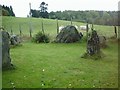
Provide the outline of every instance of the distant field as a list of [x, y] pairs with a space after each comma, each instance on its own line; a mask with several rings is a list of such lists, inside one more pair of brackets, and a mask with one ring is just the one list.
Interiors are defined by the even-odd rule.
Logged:
[[[9, 17], [3, 17], [3, 25], [8, 32], [10, 32], [12, 26], [12, 29], [14, 33], [15, 34], [19, 34], [19, 25], [21, 25], [21, 30], [22, 28], [23, 35], [29, 35], [30, 22], [31, 22], [32, 30], [33, 35], [39, 31], [43, 30], [42, 29], [41, 25], [41, 21], [42, 19], [40, 18], [25, 18]], [[43, 19], [44, 27], [45, 33], [51, 35], [49, 36], [54, 36], [55, 38], [57, 31], [57, 27], [56, 20], [48, 19]], [[99, 34], [104, 35], [107, 37], [110, 37], [114, 35], [114, 27], [110, 26], [94, 25], [94, 27], [98, 32]], [[70, 23], [72, 22], [68, 21], [59, 20], [58, 23], [59, 21], [59, 26], [64, 25], [70, 25]], [[73, 21], [73, 25], [77, 25], [78, 26], [82, 25], [86, 25], [86, 23], [74, 22]]]

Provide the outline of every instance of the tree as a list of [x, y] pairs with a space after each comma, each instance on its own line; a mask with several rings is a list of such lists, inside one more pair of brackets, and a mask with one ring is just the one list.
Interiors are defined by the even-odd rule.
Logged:
[[41, 3], [39, 9], [40, 7], [40, 17], [46, 18], [50, 17], [49, 16], [47, 11], [48, 9], [47, 6], [49, 5], [44, 2]]
[[3, 4], [2, 9], [2, 15], [5, 16], [15, 16], [15, 14], [14, 14], [12, 6], [8, 7], [9, 6], [4, 6]]
[[31, 9], [32, 18], [33, 17], [34, 17], [38, 18], [39, 16], [39, 12], [40, 11], [36, 10]]
[[55, 11], [54, 13], [53, 11], [49, 13], [49, 18], [52, 19], [56, 19]]
[[46, 12], [48, 8], [46, 7], [49, 5], [44, 2], [43, 1], [40, 5], [40, 12]]
[[118, 25], [118, 19], [119, 21], [118, 16], [118, 12], [116, 11], [98, 11], [90, 10], [82, 11], [78, 11], [67, 10], [63, 11], [59, 11], [53, 12], [53, 11], [49, 13], [49, 18], [54, 19], [56, 18], [60, 20], [69, 20], [70, 22], [71, 18], [71, 16], [73, 21], [78, 21], [86, 23], [87, 22], [92, 24], [92, 23], [100, 25]]
[[14, 14], [12, 6], [10, 6], [10, 14], [11, 16], [15, 16], [15, 14]]
[[2, 16], [9, 16], [9, 12], [7, 10], [3, 9], [2, 10]]

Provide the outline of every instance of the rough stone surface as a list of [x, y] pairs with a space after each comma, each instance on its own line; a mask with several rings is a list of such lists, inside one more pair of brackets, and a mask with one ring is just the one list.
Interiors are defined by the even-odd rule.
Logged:
[[3, 69], [5, 68], [9, 68], [11, 65], [10, 50], [10, 46], [9, 43], [10, 37], [8, 32], [4, 31], [2, 31], [2, 65]]
[[96, 31], [92, 31], [92, 34], [88, 37], [87, 46], [87, 52], [89, 55], [98, 54], [100, 51], [100, 43], [99, 36], [98, 36]]
[[65, 27], [64, 27], [57, 36], [56, 38], [56, 42], [63, 43], [72, 43], [80, 40], [82, 37], [83, 36], [81, 32], [79, 35], [79, 33], [75, 27], [70, 25], [69, 25]]
[[21, 40], [19, 36], [17, 35], [11, 35], [10, 38], [10, 44], [13, 45], [17, 45], [21, 43]]
[[[0, 29], [0, 72], [2, 68], [2, 33]], [[0, 73], [1, 75], [1, 71]], [[2, 80], [2, 79], [1, 78], [1, 80]]]

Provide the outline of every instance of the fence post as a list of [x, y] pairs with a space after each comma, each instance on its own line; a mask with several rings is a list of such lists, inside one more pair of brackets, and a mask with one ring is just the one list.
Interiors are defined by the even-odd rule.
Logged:
[[21, 24], [19, 24], [19, 25], [20, 37], [22, 35]]
[[89, 31], [88, 22], [86, 25], [86, 38], [88, 41], [88, 29]]
[[94, 26], [92, 22], [92, 25], [91, 30], [93, 31], [94, 30]]
[[11, 28], [11, 35], [13, 35], [12, 25]]
[[58, 18], [57, 21], [57, 35], [59, 33], [59, 29]]
[[114, 26], [115, 37], [117, 38], [117, 28], [118, 27]]
[[72, 16], [71, 19], [71, 26], [73, 24], [72, 21]]
[[44, 33], [44, 28], [43, 21], [43, 17], [41, 21], [42, 29], [43, 35]]
[[32, 37], [32, 30], [31, 21], [29, 25], [30, 37]]

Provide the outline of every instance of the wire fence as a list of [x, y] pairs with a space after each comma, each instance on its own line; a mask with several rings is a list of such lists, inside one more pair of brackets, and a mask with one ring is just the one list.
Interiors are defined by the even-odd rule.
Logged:
[[22, 36], [26, 36], [33, 37], [36, 33], [40, 31], [46, 34], [49, 34], [51, 36], [56, 36], [59, 32], [59, 27], [62, 26], [71, 25], [71, 21], [62, 22], [61, 20], [53, 20], [55, 21], [43, 20], [42, 18], [42, 20], [35, 22], [35, 20], [32, 21], [32, 19], [30, 22], [26, 22], [18, 23], [19, 22], [9, 24], [7, 23], [3, 24], [3, 25], [6, 31], [7, 30], [8, 31], [10, 35], [16, 34]]
[[[59, 28], [60, 26], [73, 25], [79, 27], [77, 28], [79, 32], [82, 32], [86, 34], [86, 30], [80, 30], [79, 26], [80, 27], [82, 25], [86, 26], [87, 24], [88, 23], [73, 22], [72, 20], [70, 21], [64, 21], [64, 22], [61, 20], [56, 20], [40, 19], [28, 19], [25, 21], [13, 22], [13, 20], [10, 24], [10, 22], [6, 22], [4, 25], [6, 31], [7, 30], [10, 34], [11, 35], [16, 34], [21, 36], [25, 36], [32, 37], [38, 32], [40, 31], [46, 34], [49, 34], [49, 36], [54, 37], [59, 33]], [[101, 35], [108, 37], [109, 37], [116, 35], [117, 37], [118, 30], [116, 29], [119, 29], [112, 26], [95, 25], [94, 25], [94, 29]], [[92, 29], [93, 28], [92, 24], [88, 24], [91, 25]]]

